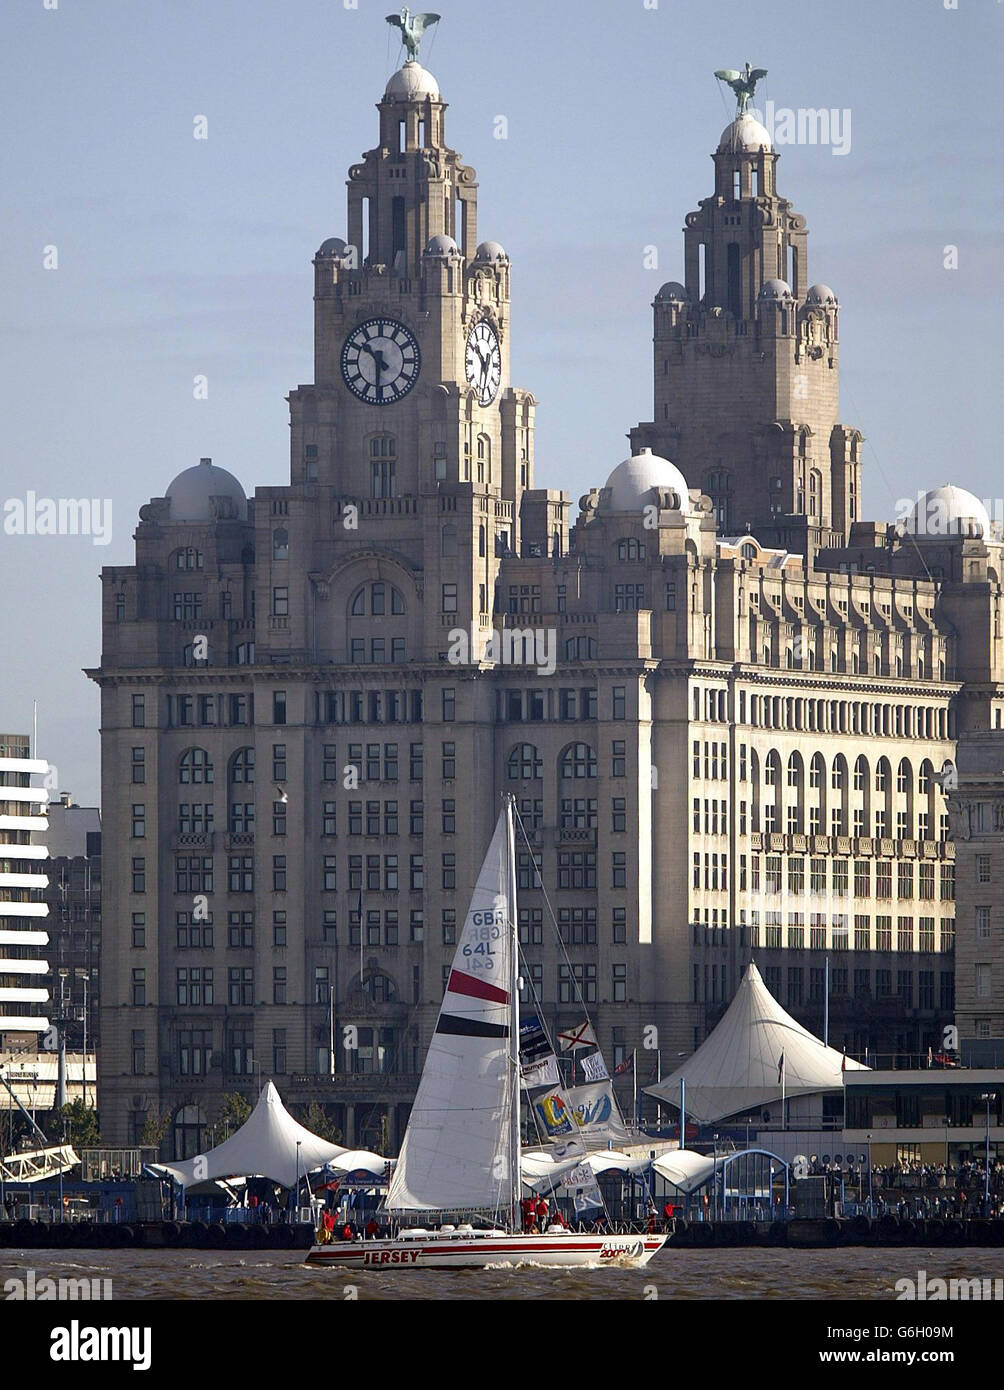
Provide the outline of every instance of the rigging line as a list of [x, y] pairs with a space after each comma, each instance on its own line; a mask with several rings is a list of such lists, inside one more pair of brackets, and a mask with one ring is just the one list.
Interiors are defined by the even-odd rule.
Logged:
[[514, 804], [514, 811], [525, 841], [529, 850], [537, 881], [554, 928], [554, 933], [559, 945], [562, 956], [567, 967], [576, 997], [576, 1001], [581, 1007], [587, 1022], [591, 1025], [592, 1021], [571, 961], [560, 933], [558, 922], [546, 890], [533, 847], [529, 839], [517, 805]]

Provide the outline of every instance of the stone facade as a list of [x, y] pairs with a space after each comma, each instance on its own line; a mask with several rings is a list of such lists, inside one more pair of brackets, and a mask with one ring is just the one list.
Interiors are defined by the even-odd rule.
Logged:
[[380, 143], [349, 170], [347, 239], [328, 239], [315, 256], [315, 381], [291, 391], [291, 484], [245, 495], [234, 477], [204, 460], [141, 510], [134, 566], [105, 569], [101, 667], [105, 881], [100, 1079], [104, 1138], [134, 1143], [148, 1111], [171, 1113], [166, 1152], [197, 1152], [227, 1090], [253, 1091], [270, 1074], [289, 1103], [331, 1106], [348, 1144], [398, 1143], [470, 890], [504, 792], [515, 793], [525, 836], [518, 864], [525, 985], [557, 1028], [579, 1021], [584, 997], [610, 1064], [639, 1050], [639, 1084], [697, 1044], [725, 1006], [752, 955], [781, 1003], [821, 1031], [825, 958], [831, 959], [830, 1042], [859, 1054], [924, 1051], [953, 1017], [954, 851], [938, 774], [961, 732], [1000, 722], [1000, 547], [961, 492], [948, 500], [946, 533], [860, 521], [860, 431], [840, 421], [837, 398], [838, 307], [827, 286], [808, 286], [804, 222], [775, 191], [776, 155], [732, 125], [715, 152], [716, 191], [687, 222], [685, 284], [666, 285], [655, 300], [654, 419], [632, 431], [632, 456], [582, 499], [573, 525], [566, 494], [534, 487], [534, 396], [509, 382], [510, 262], [498, 243], [476, 241], [476, 176], [445, 143], [445, 104], [431, 75], [408, 63], [380, 101]]

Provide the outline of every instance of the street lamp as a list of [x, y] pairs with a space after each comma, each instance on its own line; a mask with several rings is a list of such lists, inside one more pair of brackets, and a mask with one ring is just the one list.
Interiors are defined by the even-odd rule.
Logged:
[[985, 1215], [989, 1215], [990, 1185], [990, 1104], [997, 1099], [996, 1093], [988, 1092], [980, 1095], [980, 1100], [986, 1104], [985, 1155], [985, 1192], [984, 1196], [985, 1204]]

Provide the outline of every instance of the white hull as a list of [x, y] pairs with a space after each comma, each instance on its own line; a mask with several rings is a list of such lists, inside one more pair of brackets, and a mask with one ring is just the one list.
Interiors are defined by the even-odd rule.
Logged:
[[666, 1236], [637, 1234], [617, 1235], [585, 1234], [562, 1231], [540, 1235], [491, 1232], [442, 1237], [428, 1232], [421, 1236], [363, 1239], [313, 1245], [306, 1258], [306, 1264], [342, 1269], [452, 1268], [456, 1269], [534, 1267], [565, 1268], [642, 1267], [664, 1244]]

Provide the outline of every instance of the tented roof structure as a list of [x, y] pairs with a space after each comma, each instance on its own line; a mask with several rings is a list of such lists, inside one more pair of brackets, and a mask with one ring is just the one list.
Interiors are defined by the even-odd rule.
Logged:
[[728, 1010], [705, 1042], [670, 1077], [645, 1090], [665, 1102], [680, 1105], [680, 1079], [685, 1079], [686, 1116], [706, 1124], [782, 1098], [780, 1071], [782, 1055], [784, 1060], [784, 1096], [788, 1098], [842, 1088], [842, 1070], [868, 1069], [818, 1040], [779, 1005], [766, 987], [755, 965], [751, 963]]
[[273, 1083], [268, 1080], [248, 1121], [226, 1141], [199, 1157], [172, 1164], [161, 1165], [184, 1187], [216, 1178], [239, 1176], [260, 1176], [291, 1189], [299, 1178], [346, 1153], [345, 1148], [323, 1140], [294, 1120], [285, 1108]]
[[652, 1167], [670, 1183], [683, 1193], [690, 1193], [710, 1180], [715, 1170], [715, 1158], [688, 1150], [677, 1150], [662, 1154], [653, 1161]]

